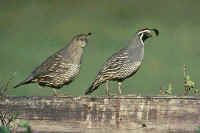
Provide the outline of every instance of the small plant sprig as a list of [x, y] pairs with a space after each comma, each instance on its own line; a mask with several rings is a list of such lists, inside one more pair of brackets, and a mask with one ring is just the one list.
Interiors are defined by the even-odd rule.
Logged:
[[170, 83], [169, 82], [168, 87], [167, 89], [160, 88], [160, 94], [163, 95], [171, 95], [172, 93], [173, 87], [172, 89], [172, 84]]
[[18, 114], [15, 112], [0, 112], [0, 115], [1, 125], [11, 128], [11, 122], [15, 122], [17, 118]]
[[31, 133], [31, 126], [27, 123], [29, 122], [23, 121], [17, 122], [18, 113], [14, 112], [7, 112], [3, 111], [5, 112], [0, 112], [0, 119], [1, 123], [0, 128], [0, 133], [16, 133], [17, 128], [20, 127], [25, 128], [26, 130], [26, 132], [24, 133]]
[[15, 73], [10, 77], [12, 78], [8, 79], [9, 80], [5, 83], [2, 82], [4, 81], [0, 81], [0, 99], [1, 99], [7, 96], [7, 94], [10, 84], [14, 77]]
[[[195, 82], [190, 79], [190, 76], [187, 72], [187, 68], [185, 64], [184, 65], [184, 85], [183, 83], [184, 89], [184, 95], [188, 95], [191, 91], [193, 95], [200, 94], [200, 91], [197, 87], [196, 89], [196, 85]], [[161, 87], [160, 90], [160, 94], [163, 95], [171, 95], [172, 93], [173, 87], [172, 89], [172, 85], [170, 82], [168, 85], [168, 88], [164, 89]]]
[[0, 130], [1, 133], [11, 133], [11, 131], [14, 131], [16, 127], [14, 123], [15, 123], [18, 115], [16, 112], [12, 112], [2, 111], [4, 112], [0, 112], [0, 119], [1, 123]]
[[199, 93], [199, 91], [195, 86], [195, 82], [190, 79], [190, 76], [187, 72], [187, 68], [185, 64], [184, 65], [184, 95], [188, 95], [191, 90], [193, 89], [193, 93], [195, 94]]
[[27, 121], [20, 121], [18, 125], [18, 126], [26, 129], [26, 132], [24, 133], [31, 133], [32, 131], [31, 132], [31, 127], [28, 123]]

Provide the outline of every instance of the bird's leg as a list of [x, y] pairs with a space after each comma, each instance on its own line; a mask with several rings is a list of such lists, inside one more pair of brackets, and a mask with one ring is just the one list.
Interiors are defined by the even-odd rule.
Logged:
[[121, 97], [122, 92], [121, 89], [121, 84], [122, 84], [119, 80], [118, 82], [118, 93]]
[[53, 90], [53, 96], [60, 97], [66, 96], [65, 95], [61, 93], [57, 93], [56, 89], [54, 87]]
[[58, 96], [58, 95], [55, 88], [53, 88], [53, 96]]
[[106, 89], [105, 87], [106, 91], [107, 96], [110, 96], [109, 91], [109, 80], [106, 80]]

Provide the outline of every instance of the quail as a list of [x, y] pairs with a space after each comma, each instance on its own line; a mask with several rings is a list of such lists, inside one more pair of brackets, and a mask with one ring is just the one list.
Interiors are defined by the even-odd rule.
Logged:
[[13, 87], [16, 88], [23, 85], [31, 83], [37, 83], [41, 86], [46, 86], [52, 88], [53, 88], [54, 93], [56, 94], [56, 90], [54, 89], [58, 89], [71, 82], [76, 78], [79, 73], [80, 69], [80, 66], [82, 58], [83, 52], [83, 48], [87, 45], [88, 41], [88, 37], [92, 34], [90, 33], [86, 34], [81, 34], [74, 36], [70, 42], [65, 47], [58, 51], [56, 53], [49, 57], [34, 70], [26, 79], [15, 86]]
[[101, 84], [105, 83], [106, 91], [106, 92], [109, 97], [109, 87], [108, 85], [110, 80], [115, 81], [119, 82], [118, 83], [118, 92], [120, 96], [122, 94], [121, 87], [122, 81], [130, 77], [136, 73], [139, 69], [141, 65], [143, 59], [144, 53], [144, 43], [148, 38], [152, 37], [153, 33], [153, 31], [157, 37], [159, 33], [160, 32], [156, 29], [152, 29], [146, 28], [138, 31], [137, 31], [135, 35], [130, 42], [130, 43], [127, 47], [120, 49], [120, 51], [115, 53], [109, 58], [106, 60], [103, 66], [98, 73], [95, 80], [92, 83], [90, 87], [86, 90], [85, 95], [87, 95], [91, 93], [98, 88]]

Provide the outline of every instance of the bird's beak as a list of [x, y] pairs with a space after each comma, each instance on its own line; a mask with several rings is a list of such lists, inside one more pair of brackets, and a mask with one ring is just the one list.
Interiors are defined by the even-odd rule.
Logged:
[[158, 30], [154, 28], [155, 29], [149, 29], [154, 32], [157, 37], [159, 35], [159, 31]]

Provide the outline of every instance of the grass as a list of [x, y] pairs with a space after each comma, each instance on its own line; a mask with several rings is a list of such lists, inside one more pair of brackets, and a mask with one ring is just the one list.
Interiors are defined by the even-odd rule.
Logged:
[[[32, 1], [25, 1], [15, 2], [7, 0], [0, 5], [0, 17], [2, 21], [0, 23], [0, 79], [8, 80], [11, 73], [17, 72], [15, 78], [11, 84], [13, 86], [25, 78], [37, 66], [46, 58], [61, 48], [69, 42], [73, 35], [84, 32], [94, 32], [95, 34], [90, 38], [89, 43], [85, 50], [81, 72], [78, 78], [69, 86], [64, 87], [59, 91], [71, 95], [82, 95], [87, 88], [94, 79], [103, 62], [116, 51], [125, 46], [138, 29], [146, 27], [158, 28], [160, 31], [160, 36], [151, 39], [146, 42], [145, 49], [145, 54], [144, 61], [140, 70], [131, 78], [126, 80], [122, 85], [124, 95], [125, 94], [157, 95], [161, 86], [167, 87], [170, 82], [175, 89], [174, 90], [177, 95], [183, 95], [182, 91], [183, 85], [183, 65], [187, 64], [190, 69], [190, 74], [193, 81], [197, 83], [197, 89], [198, 85], [200, 72], [199, 70], [200, 62], [198, 62], [200, 54], [199, 53], [200, 45], [196, 45], [199, 43], [199, 35], [200, 31], [198, 14], [200, 1], [194, 1], [181, 0], [173, 1], [168, 1], [162, 2], [158, 0], [154, 1], [123, 1], [119, 0], [101, 1], [93, 1], [89, 0], [83, 1]], [[9, 95], [25, 96], [36, 95], [52, 95], [51, 89], [47, 88], [41, 88], [36, 85], [28, 85], [15, 89], [10, 89], [8, 92]], [[104, 94], [104, 90], [102, 85], [94, 94], [100, 95]], [[117, 92], [116, 83], [111, 83], [111, 91]]]

